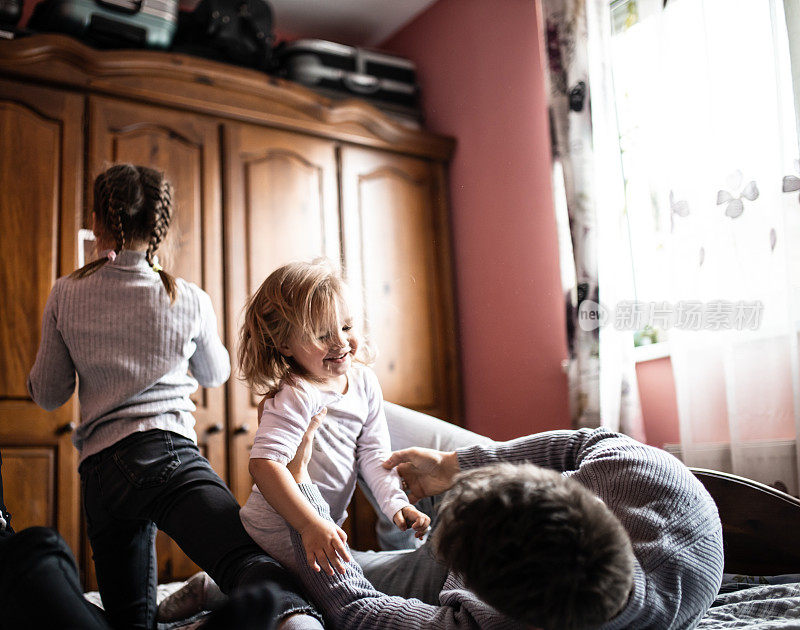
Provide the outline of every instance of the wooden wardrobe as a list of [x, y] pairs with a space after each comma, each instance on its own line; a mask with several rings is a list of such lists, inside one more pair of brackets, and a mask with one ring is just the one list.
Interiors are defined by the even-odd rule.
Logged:
[[[458, 423], [460, 419], [460, 395], [447, 198], [446, 170], [454, 147], [452, 139], [407, 128], [357, 99], [333, 102], [299, 86], [254, 71], [182, 55], [147, 51], [97, 51], [63, 35], [42, 35], [0, 43], [0, 346], [0, 445], [7, 502], [16, 529], [40, 524], [57, 528], [71, 546], [91, 585], [91, 557], [82, 529], [77, 454], [69, 439], [81, 416], [76, 395], [54, 413], [41, 410], [27, 397], [26, 378], [38, 348], [41, 313], [54, 280], [78, 267], [79, 229], [91, 227], [91, 182], [108, 164], [124, 160], [163, 169], [176, 187], [176, 216], [166, 254], [169, 271], [199, 284], [212, 298], [223, 337], [234, 361], [243, 302], [272, 269], [287, 261], [325, 256], [341, 262], [347, 281], [355, 292], [367, 334], [380, 351], [375, 367], [386, 399]], [[196, 428], [201, 449], [241, 502], [249, 494], [248, 453], [257, 424], [256, 400], [235, 374], [225, 386], [196, 392]], [[197, 570], [166, 536], [159, 540], [160, 580], [184, 578]], [[351, 512], [351, 536], [357, 549], [371, 545], [371, 515], [361, 500]]]

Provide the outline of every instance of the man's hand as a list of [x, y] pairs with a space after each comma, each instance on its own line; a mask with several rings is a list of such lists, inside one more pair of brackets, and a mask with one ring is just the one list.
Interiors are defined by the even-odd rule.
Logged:
[[303, 436], [293, 459], [287, 464], [287, 468], [294, 478], [297, 483], [310, 483], [311, 481], [307, 471], [307, 465], [312, 455], [313, 439], [316, 431], [327, 413], [327, 409], [324, 406], [317, 415], [313, 416], [307, 429]]
[[424, 513], [418, 510], [413, 506], [409, 505], [401, 509], [394, 515], [393, 520], [396, 526], [404, 532], [410, 525], [415, 531], [415, 537], [421, 540], [427, 531], [431, 521], [430, 517]]
[[307, 562], [313, 570], [318, 572], [321, 570], [332, 576], [335, 570], [342, 574], [345, 573], [345, 566], [342, 561], [348, 562], [352, 561], [347, 549], [346, 543], [347, 537], [346, 533], [333, 522], [317, 517], [299, 532], [306, 552]]
[[415, 503], [424, 497], [438, 495], [452, 487], [454, 477], [460, 470], [456, 453], [416, 447], [406, 449], [393, 452], [383, 464], [384, 468], [389, 469], [396, 468], [403, 481], [403, 486], [407, 493], [411, 503]]

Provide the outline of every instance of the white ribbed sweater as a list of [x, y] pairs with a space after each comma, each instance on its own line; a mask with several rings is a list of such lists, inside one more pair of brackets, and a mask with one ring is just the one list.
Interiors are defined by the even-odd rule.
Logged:
[[123, 250], [117, 257], [90, 276], [82, 279], [61, 278], [56, 281], [44, 310], [41, 341], [35, 363], [28, 378], [28, 390], [34, 401], [48, 411], [59, 407], [71, 397], [78, 376], [81, 421], [72, 438], [82, 460], [135, 432], [156, 429], [171, 431], [196, 441], [192, 412], [196, 409], [189, 397], [200, 384], [209, 388], [224, 383], [230, 375], [229, 356], [218, 335], [216, 319], [209, 296], [194, 284], [177, 278], [178, 297], [172, 306], [158, 275], [145, 261], [144, 252]]

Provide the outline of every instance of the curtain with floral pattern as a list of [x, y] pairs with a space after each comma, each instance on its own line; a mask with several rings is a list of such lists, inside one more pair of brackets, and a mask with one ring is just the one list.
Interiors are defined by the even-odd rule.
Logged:
[[608, 305], [627, 284], [630, 277], [630, 263], [616, 255], [607, 256], [609, 250], [620, 252], [620, 244], [627, 239], [624, 218], [624, 200], [620, 194], [619, 160], [614, 132], [615, 128], [609, 70], [598, 51], [607, 45], [607, 10], [588, 0], [542, 0], [546, 52], [554, 179], [568, 340], [570, 357], [565, 367], [568, 375], [572, 421], [575, 427], [605, 426], [644, 439], [635, 372], [631, 358], [632, 336], [609, 325]]

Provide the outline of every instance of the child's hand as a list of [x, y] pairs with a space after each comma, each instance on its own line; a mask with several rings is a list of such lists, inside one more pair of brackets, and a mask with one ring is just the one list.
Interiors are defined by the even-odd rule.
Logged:
[[321, 570], [332, 576], [335, 570], [342, 574], [345, 574], [345, 566], [342, 561], [348, 562], [352, 561], [347, 549], [346, 543], [347, 537], [346, 533], [333, 522], [321, 518], [317, 518], [299, 532], [305, 549], [308, 563], [313, 570], [318, 572]]
[[415, 537], [421, 539], [427, 531], [431, 521], [430, 517], [414, 507], [410, 505], [403, 508], [394, 515], [393, 520], [396, 526], [404, 532], [410, 525], [415, 531]]

